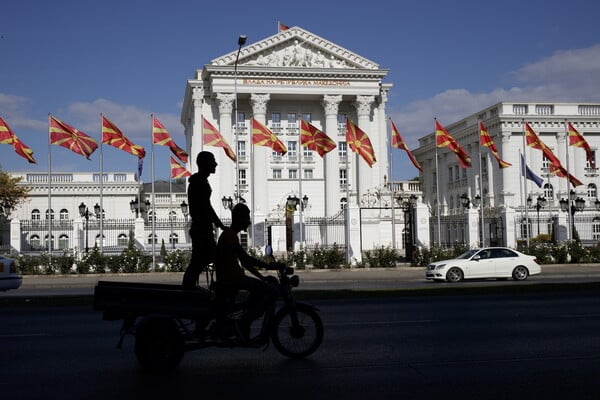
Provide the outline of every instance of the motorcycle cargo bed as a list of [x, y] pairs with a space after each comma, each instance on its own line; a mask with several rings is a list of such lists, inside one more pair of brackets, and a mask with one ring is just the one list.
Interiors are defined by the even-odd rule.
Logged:
[[208, 317], [210, 312], [209, 308], [210, 302], [210, 292], [202, 287], [192, 291], [182, 289], [181, 285], [167, 284], [142, 283], [104, 281], [99, 281], [95, 288], [93, 305], [95, 310], [104, 312], [104, 320], [115, 320], [133, 317], [147, 316], [158, 317], [199, 319]]

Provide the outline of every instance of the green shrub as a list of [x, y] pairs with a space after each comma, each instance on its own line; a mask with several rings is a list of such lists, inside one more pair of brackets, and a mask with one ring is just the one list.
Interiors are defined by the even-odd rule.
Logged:
[[370, 250], [364, 252], [364, 257], [366, 264], [370, 267], [376, 267], [391, 268], [396, 267], [396, 262], [398, 258], [398, 252], [394, 249], [389, 246], [381, 246], [374, 249]]
[[191, 253], [187, 251], [183, 251], [178, 249], [171, 252], [165, 252], [163, 256], [163, 260], [165, 264], [167, 271], [176, 272], [182, 272], [186, 269], [189, 264]]

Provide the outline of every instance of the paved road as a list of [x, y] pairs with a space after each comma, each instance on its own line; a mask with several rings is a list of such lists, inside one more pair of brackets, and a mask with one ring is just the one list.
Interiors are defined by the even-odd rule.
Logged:
[[128, 337], [122, 350], [115, 349], [120, 326], [118, 321], [103, 321], [100, 314], [87, 307], [28, 308], [4, 309], [0, 316], [0, 340], [3, 344], [0, 390], [3, 399], [35, 400], [42, 399], [178, 399], [201, 398], [236, 399], [369, 399], [478, 399], [578, 399], [597, 399], [600, 391], [600, 299], [597, 291], [557, 291], [550, 293], [465, 295], [328, 300], [310, 302], [320, 309], [325, 326], [325, 340], [315, 354], [305, 360], [287, 360], [271, 346], [265, 351], [253, 349], [209, 349], [187, 353], [176, 372], [164, 374], [146, 374], [139, 368], [134, 355], [134, 341]]
[[[381, 269], [377, 268], [363, 269], [325, 270], [302, 270], [296, 271], [302, 280], [299, 290], [348, 290], [371, 289], [397, 289], [408, 288], [412, 289], [435, 288], [450, 286], [494, 286], [510, 284], [571, 283], [600, 282], [600, 264], [585, 264], [581, 265], [552, 265], [542, 266], [542, 275], [532, 276], [526, 282], [500, 281], [492, 280], [463, 282], [458, 284], [436, 283], [424, 279], [424, 268], [416, 267], [399, 267], [391, 269]], [[25, 276], [21, 289], [0, 293], [0, 297], [19, 297], [61, 295], [92, 295], [94, 286], [100, 280], [163, 283], [180, 284], [182, 277], [182, 273], [148, 273], [144, 274], [123, 274], [48, 276]]]

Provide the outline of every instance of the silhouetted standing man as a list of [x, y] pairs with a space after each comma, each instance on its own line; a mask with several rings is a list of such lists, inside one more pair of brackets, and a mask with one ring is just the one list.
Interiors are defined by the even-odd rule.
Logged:
[[189, 265], [184, 274], [182, 285], [185, 289], [192, 289], [196, 287], [196, 283], [201, 272], [205, 270], [208, 264], [214, 261], [216, 246], [214, 230], [214, 226], [225, 230], [225, 227], [217, 215], [211, 204], [210, 199], [212, 190], [208, 181], [208, 175], [215, 173], [217, 164], [213, 154], [202, 150], [197, 156], [196, 160], [198, 171], [189, 178], [188, 193], [188, 199], [191, 222], [190, 234], [192, 242], [192, 253]]

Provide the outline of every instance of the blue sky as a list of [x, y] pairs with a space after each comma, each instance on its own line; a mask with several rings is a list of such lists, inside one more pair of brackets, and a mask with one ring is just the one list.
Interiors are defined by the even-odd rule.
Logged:
[[[4, 0], [0, 11], [0, 113], [23, 142], [33, 149], [38, 165], [30, 165], [7, 146], [0, 146], [0, 166], [7, 171], [47, 171], [47, 120], [48, 112], [99, 140], [101, 112], [114, 122], [130, 139], [150, 150], [150, 113], [155, 114], [183, 148], [185, 141], [179, 119], [186, 81], [211, 60], [237, 49], [237, 35], [246, 33], [249, 44], [277, 33], [277, 21], [303, 28], [371, 60], [390, 71], [385, 81], [394, 85], [386, 108], [411, 149], [416, 147], [418, 138], [432, 131], [434, 116], [446, 125], [500, 101], [573, 101], [600, 102], [600, 4], [587, 0], [556, 1], [546, 0], [488, 2], [476, 1], [397, 1], [383, 0], [357, 1], [305, 0], [300, 2], [268, 1], [243, 2], [235, 0], [213, 2], [178, 0], [164, 1]], [[88, 160], [63, 148], [52, 146], [52, 171], [98, 171], [99, 151]], [[104, 171], [136, 171], [136, 158], [111, 147], [104, 146]], [[394, 149], [394, 179], [410, 179], [418, 174], [404, 153]], [[168, 149], [156, 146], [156, 178], [168, 178]], [[143, 180], [150, 180], [149, 163], [147, 159]]]

